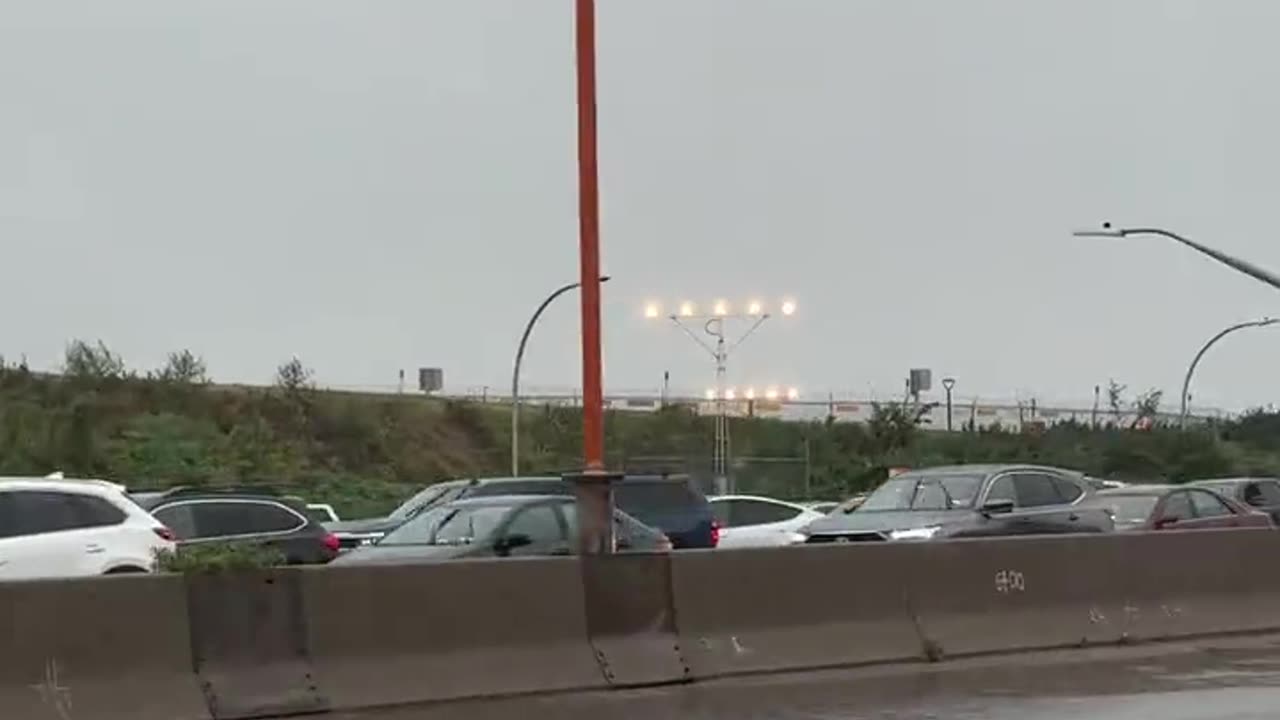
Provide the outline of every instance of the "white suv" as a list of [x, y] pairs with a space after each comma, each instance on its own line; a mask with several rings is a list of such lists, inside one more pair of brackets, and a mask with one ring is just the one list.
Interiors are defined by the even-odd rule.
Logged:
[[153, 570], [156, 551], [174, 549], [174, 534], [127, 497], [118, 485], [102, 481], [23, 478], [0, 478], [0, 581], [39, 578], [88, 576]]

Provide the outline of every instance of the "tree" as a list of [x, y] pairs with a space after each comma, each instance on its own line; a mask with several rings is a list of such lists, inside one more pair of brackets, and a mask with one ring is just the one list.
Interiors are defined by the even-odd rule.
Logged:
[[1124, 404], [1123, 394], [1128, 386], [1117, 383], [1114, 379], [1110, 379], [1108, 384], [1107, 393], [1109, 406], [1110, 406], [1114, 421], [1118, 423]]
[[1130, 425], [1130, 430], [1153, 422], [1158, 414], [1164, 391], [1153, 388], [1139, 395], [1135, 400], [1133, 406], [1135, 417]]
[[94, 345], [75, 339], [66, 347], [63, 371], [65, 375], [79, 379], [114, 379], [123, 378], [126, 374], [126, 367], [120, 356], [114, 353], [100, 340]]
[[314, 387], [312, 370], [306, 367], [298, 357], [294, 356], [291, 360], [279, 366], [276, 373], [275, 385], [290, 393], [294, 393]]
[[163, 381], [187, 384], [206, 384], [210, 381], [207, 374], [207, 366], [202, 358], [194, 354], [190, 350], [185, 349], [169, 353], [165, 367], [158, 372], [158, 379]]

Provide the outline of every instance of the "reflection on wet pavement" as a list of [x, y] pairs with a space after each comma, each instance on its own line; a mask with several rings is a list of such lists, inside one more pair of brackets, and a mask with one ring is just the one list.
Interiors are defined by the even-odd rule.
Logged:
[[903, 666], [726, 680], [687, 686], [483, 702], [423, 709], [341, 716], [345, 720], [421, 720], [499, 718], [538, 720], [811, 720], [1247, 720], [1280, 717], [1280, 639], [1209, 640], [1200, 643], [986, 658], [931, 665]]

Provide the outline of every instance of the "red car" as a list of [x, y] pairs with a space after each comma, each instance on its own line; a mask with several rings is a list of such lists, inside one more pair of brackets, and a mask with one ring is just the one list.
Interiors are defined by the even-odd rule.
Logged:
[[1232, 528], [1255, 527], [1275, 527], [1270, 515], [1255, 510], [1206, 488], [1170, 485], [1132, 485], [1098, 492], [1088, 502], [1108, 509], [1112, 514], [1117, 531]]

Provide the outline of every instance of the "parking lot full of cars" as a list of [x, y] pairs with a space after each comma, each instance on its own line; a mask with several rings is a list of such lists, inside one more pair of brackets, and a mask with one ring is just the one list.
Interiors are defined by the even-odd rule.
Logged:
[[[426, 486], [386, 516], [342, 521], [332, 506], [278, 493], [267, 487], [179, 487], [137, 493], [113, 481], [48, 478], [0, 478], [0, 580], [155, 572], [161, 556], [222, 544], [264, 547], [286, 564], [336, 565], [427, 563], [470, 559], [573, 555], [578, 533], [578, 518], [572, 485], [556, 476], [449, 480]], [[662, 475], [626, 475], [615, 484], [614, 549], [620, 553], [708, 551], [855, 542], [926, 542], [1004, 536], [1188, 531], [1275, 527], [1280, 514], [1280, 480], [1269, 478], [1208, 478], [1183, 484], [1126, 484], [1060, 468], [1009, 464], [924, 468], [895, 475], [867, 494], [845, 498], [796, 502], [756, 495], [704, 496], [687, 477]]]

